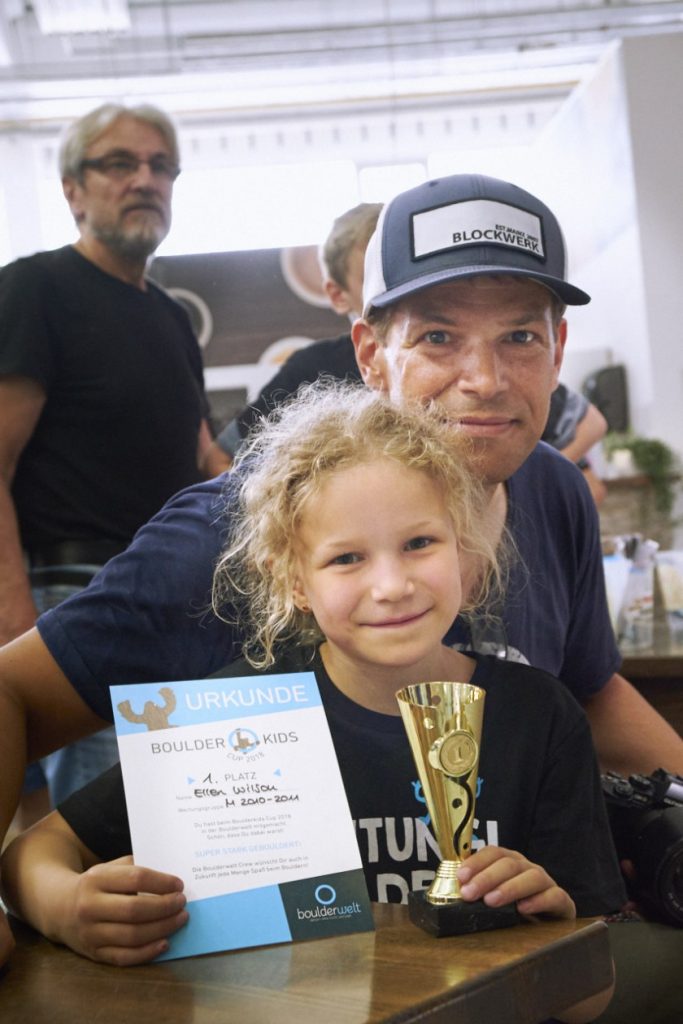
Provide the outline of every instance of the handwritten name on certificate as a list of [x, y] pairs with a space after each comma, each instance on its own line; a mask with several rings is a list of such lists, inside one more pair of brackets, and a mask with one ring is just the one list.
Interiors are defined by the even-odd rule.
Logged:
[[301, 673], [110, 687], [135, 860], [139, 863], [183, 878], [190, 920], [170, 941], [170, 949], [161, 959], [373, 929], [373, 921], [351, 816], [314, 673]]

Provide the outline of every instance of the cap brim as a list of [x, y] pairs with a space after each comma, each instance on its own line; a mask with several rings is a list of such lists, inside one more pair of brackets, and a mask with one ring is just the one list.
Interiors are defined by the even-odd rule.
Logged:
[[591, 298], [587, 293], [563, 280], [541, 273], [535, 273], [527, 269], [490, 264], [457, 268], [446, 268], [417, 277], [393, 288], [366, 302], [364, 306], [364, 313], [372, 307], [383, 308], [394, 303], [403, 298], [432, 286], [449, 281], [483, 275], [506, 275], [532, 279], [537, 281], [551, 291], [566, 305], [584, 305], [590, 302]]

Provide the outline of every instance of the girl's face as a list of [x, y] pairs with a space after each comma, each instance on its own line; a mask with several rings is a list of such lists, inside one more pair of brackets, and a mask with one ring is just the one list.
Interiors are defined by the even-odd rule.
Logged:
[[409, 667], [435, 651], [459, 611], [462, 596], [457, 543], [454, 529], [439, 489], [424, 472], [407, 468], [385, 459], [335, 472], [305, 506], [298, 537], [296, 603], [310, 606], [332, 654], [343, 655], [345, 661], [362, 666]]

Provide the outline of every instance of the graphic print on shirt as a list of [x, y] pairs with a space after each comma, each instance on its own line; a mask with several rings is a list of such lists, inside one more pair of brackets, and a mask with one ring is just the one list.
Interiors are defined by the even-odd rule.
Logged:
[[[430, 817], [420, 781], [411, 781], [412, 796], [424, 813], [413, 816], [378, 818], [362, 818], [355, 821], [356, 835], [363, 862], [366, 866], [366, 876], [371, 900], [380, 902], [407, 903], [409, 891], [426, 889], [433, 879], [440, 857], [438, 845], [430, 825]], [[475, 815], [472, 848], [477, 850], [487, 845], [498, 845], [498, 820], [487, 820], [481, 823]], [[477, 781], [477, 799], [482, 791], [484, 781], [480, 776]]]

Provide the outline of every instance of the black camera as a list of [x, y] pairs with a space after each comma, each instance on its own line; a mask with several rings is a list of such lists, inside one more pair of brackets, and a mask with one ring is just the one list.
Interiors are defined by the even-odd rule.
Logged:
[[602, 776], [602, 785], [618, 858], [632, 862], [636, 876], [628, 881], [631, 897], [655, 916], [672, 925], [683, 927], [683, 777], [671, 774], [660, 768], [650, 775], [632, 775], [627, 779], [612, 771]]

